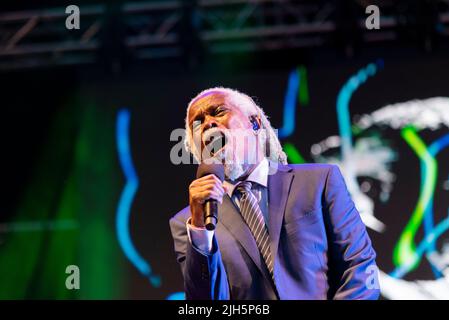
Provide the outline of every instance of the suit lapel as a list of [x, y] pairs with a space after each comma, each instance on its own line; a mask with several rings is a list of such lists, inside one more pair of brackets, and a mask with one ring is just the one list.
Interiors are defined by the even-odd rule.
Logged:
[[278, 169], [276, 173], [268, 177], [269, 212], [268, 225], [271, 243], [271, 250], [274, 261], [274, 267], [276, 268], [277, 253], [278, 249], [281, 229], [284, 215], [287, 201], [293, 177], [292, 169], [286, 166], [278, 165]]
[[[276, 269], [277, 254], [281, 229], [287, 201], [293, 176], [292, 169], [286, 166], [278, 165], [276, 173], [268, 176], [269, 213], [268, 226], [270, 237], [270, 246], [274, 259], [274, 265]], [[223, 198], [223, 202], [219, 207], [219, 224], [222, 224], [242, 246], [247, 253], [262, 273], [269, 279], [271, 278], [265, 266], [254, 238], [249, 228], [238, 210], [227, 194]]]
[[223, 203], [219, 206], [219, 210], [218, 215], [219, 223], [222, 223], [227, 230], [233, 235], [235, 239], [239, 242], [262, 273], [269, 278], [270, 278], [260, 254], [256, 243], [254, 237], [253, 237], [249, 228], [243, 219], [240, 213], [231, 200], [226, 194], [223, 198]]

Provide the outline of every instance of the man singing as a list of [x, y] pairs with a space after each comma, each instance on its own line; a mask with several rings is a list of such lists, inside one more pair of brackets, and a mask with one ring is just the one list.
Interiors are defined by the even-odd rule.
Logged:
[[[351, 199], [342, 176], [337, 166], [321, 164], [308, 164], [296, 165], [288, 164], [276, 134], [262, 109], [248, 96], [238, 91], [226, 88], [212, 88], [202, 92], [191, 101], [187, 108], [185, 145], [200, 163], [205, 153], [224, 164], [225, 181], [223, 183], [213, 173], [194, 180], [189, 187], [189, 205], [169, 220], [176, 254], [182, 272], [187, 299], [377, 299], [379, 295], [375, 254], [365, 227]], [[204, 226], [204, 202], [209, 199], [215, 199], [218, 203], [218, 222], [214, 231], [207, 230]], [[249, 132], [254, 138], [254, 143], [238, 143], [243, 137], [242, 132]], [[223, 148], [210, 147], [213, 139], [223, 141]]]

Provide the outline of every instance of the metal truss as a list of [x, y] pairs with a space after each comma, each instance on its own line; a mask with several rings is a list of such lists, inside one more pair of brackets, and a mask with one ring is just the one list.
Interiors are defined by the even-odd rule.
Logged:
[[[410, 2], [435, 4], [435, 18], [431, 13], [422, 15], [417, 27], [427, 23], [436, 26], [436, 31], [441, 37], [449, 36], [449, 1], [415, 0], [354, 1], [344, 0], [325, 1], [319, 0], [188, 0], [180, 1], [168, 0], [166, 1], [126, 2], [114, 5], [90, 5], [80, 6], [80, 30], [69, 30], [64, 26], [67, 15], [64, 8], [58, 8], [4, 13], [0, 14], [0, 70], [31, 67], [105, 62], [114, 65], [126, 59], [155, 59], [175, 57], [195, 57], [205, 52], [215, 54], [323, 46], [331, 46], [340, 41], [350, 45], [356, 34], [360, 42], [390, 41], [398, 38], [401, 27], [411, 26], [407, 17], [421, 14], [410, 9]], [[377, 4], [381, 11], [380, 30], [366, 30], [364, 8], [370, 4]]]

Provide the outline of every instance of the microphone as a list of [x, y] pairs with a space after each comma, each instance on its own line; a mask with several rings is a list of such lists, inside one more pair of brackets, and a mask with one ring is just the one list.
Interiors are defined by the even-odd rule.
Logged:
[[[204, 220], [205, 226], [207, 230], [215, 230], [216, 225], [218, 221], [218, 217], [217, 215], [218, 211], [218, 207], [217, 200], [213, 199], [209, 199], [205, 201], [204, 208]], [[217, 163], [207, 164], [203, 162], [198, 166], [197, 175], [197, 179], [210, 174], [214, 174], [218, 178], [219, 178], [221, 182], [224, 180], [224, 168], [222, 164], [215, 164]]]

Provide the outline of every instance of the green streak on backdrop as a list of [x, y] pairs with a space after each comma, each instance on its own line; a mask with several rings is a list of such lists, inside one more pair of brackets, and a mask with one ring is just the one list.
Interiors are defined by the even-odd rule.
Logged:
[[298, 98], [299, 104], [303, 106], [307, 106], [309, 103], [309, 95], [308, 84], [307, 71], [306, 67], [302, 65], [298, 67], [297, 72], [299, 73], [300, 85], [298, 93]]
[[81, 298], [88, 299], [92, 298], [99, 299], [120, 298], [122, 295], [122, 270], [119, 263], [123, 260], [123, 254], [116, 239], [115, 228], [115, 215], [117, 203], [122, 186], [121, 170], [118, 163], [115, 145], [115, 109], [102, 109], [90, 106], [83, 109], [83, 125], [78, 138], [76, 148], [76, 176], [81, 187], [80, 192], [84, 200], [80, 206], [80, 218], [85, 223], [81, 226], [80, 251], [80, 268], [84, 270], [83, 278], [85, 283], [81, 291]]
[[410, 126], [401, 129], [401, 135], [419, 158], [424, 166], [419, 198], [411, 217], [400, 236], [399, 240], [394, 249], [393, 254], [393, 261], [396, 266], [405, 268], [407, 270], [412, 270], [416, 269], [420, 262], [420, 258], [416, 251], [415, 238], [424, 218], [426, 209], [431, 201], [435, 190], [438, 173], [438, 164], [436, 159], [429, 151], [426, 144], [419, 135], [416, 128]]
[[285, 152], [287, 155], [289, 162], [293, 164], [298, 164], [305, 163], [306, 161], [297, 149], [292, 143], [284, 143], [283, 148]]
[[[122, 296], [121, 253], [116, 241], [114, 225], [115, 206], [121, 186], [120, 173], [116, 157], [114, 138], [114, 110], [105, 110], [77, 99], [62, 108], [54, 115], [53, 124], [49, 129], [47, 138], [36, 164], [31, 164], [33, 172], [17, 206], [16, 213], [10, 224], [17, 226], [2, 236], [3, 241], [0, 245], [0, 299], [53, 299], [94, 298], [99, 299], [118, 298]], [[80, 267], [80, 290], [69, 290], [65, 287], [66, 267], [72, 264]], [[17, 227], [31, 222], [40, 227], [28, 230]], [[68, 221], [65, 227], [56, 227]]]

